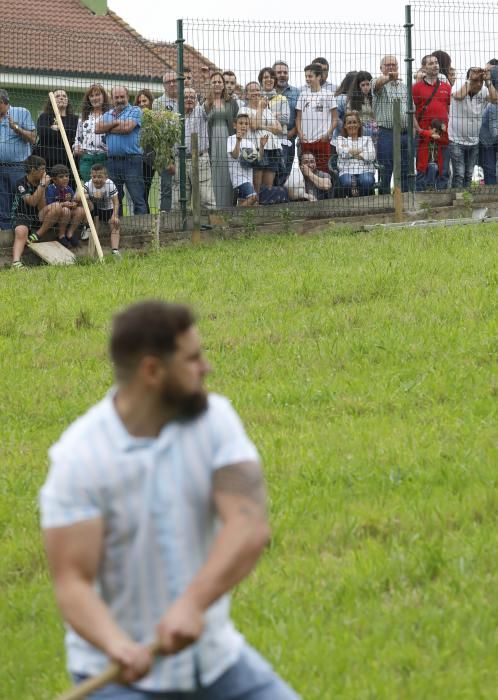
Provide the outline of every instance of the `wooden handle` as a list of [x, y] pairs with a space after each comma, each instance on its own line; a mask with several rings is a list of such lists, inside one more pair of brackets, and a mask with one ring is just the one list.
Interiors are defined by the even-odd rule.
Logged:
[[[121, 671], [121, 666], [116, 663], [111, 663], [103, 672], [93, 678], [89, 678], [56, 698], [56, 700], [84, 700], [89, 694], [118, 679]], [[160, 650], [160, 645], [157, 640], [148, 647], [152, 654], [157, 655]]]
[[103, 262], [103, 253], [92, 216], [89, 208], [76, 165], [60, 114], [53, 92], [49, 92], [49, 98], [53, 108], [55, 117], [63, 142], [68, 160], [72, 171], [78, 194], [80, 198], [87, 219], [87, 223], [90, 229], [91, 235], [95, 245], [99, 259]]

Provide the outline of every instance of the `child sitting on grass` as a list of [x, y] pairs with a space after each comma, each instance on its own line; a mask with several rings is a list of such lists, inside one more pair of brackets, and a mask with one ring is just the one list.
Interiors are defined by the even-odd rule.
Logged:
[[258, 164], [262, 149], [260, 147], [260, 154], [255, 147], [255, 140], [248, 135], [249, 129], [249, 115], [241, 109], [238, 113], [234, 124], [236, 133], [227, 138], [227, 150], [229, 171], [233, 189], [237, 197], [237, 206], [250, 206], [258, 203], [258, 196], [253, 184], [253, 167]]
[[107, 169], [102, 163], [95, 163], [91, 169], [91, 179], [84, 184], [84, 190], [92, 210], [95, 223], [98, 231], [101, 222], [108, 223], [110, 228], [111, 248], [114, 256], [120, 257], [119, 247], [120, 235], [119, 204], [118, 191], [116, 186], [112, 180], [108, 178]]
[[46, 193], [46, 200], [47, 204], [59, 203], [62, 209], [61, 217], [59, 221], [58, 230], [58, 238], [60, 243], [67, 248], [78, 247], [78, 241], [76, 236], [74, 235], [78, 226], [85, 220], [85, 213], [83, 208], [75, 199], [75, 194], [73, 189], [69, 185], [69, 169], [63, 164], [53, 165], [51, 172], [52, 183], [48, 185]]

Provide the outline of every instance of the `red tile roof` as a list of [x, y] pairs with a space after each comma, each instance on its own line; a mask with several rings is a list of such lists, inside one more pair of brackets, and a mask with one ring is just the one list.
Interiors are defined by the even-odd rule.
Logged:
[[[11, 3], [2, 3], [0, 14], [0, 67], [5, 70], [29, 71], [100, 76], [117, 76], [159, 80], [166, 68], [176, 67], [176, 44], [158, 44], [148, 41], [111, 10], [104, 16], [95, 15], [78, 0], [64, 0], [55, 6], [45, 0], [17, 0]], [[191, 47], [184, 44], [184, 64], [193, 69], [195, 82], [202, 81], [200, 70], [201, 64], [212, 69], [216, 66]]]

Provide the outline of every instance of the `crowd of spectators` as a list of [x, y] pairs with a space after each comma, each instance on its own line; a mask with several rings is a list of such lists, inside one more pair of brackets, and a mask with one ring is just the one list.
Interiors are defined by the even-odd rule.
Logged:
[[[408, 92], [395, 55], [385, 55], [380, 62], [380, 74], [374, 78], [367, 70], [349, 71], [338, 87], [329, 82], [329, 63], [319, 56], [304, 67], [304, 84], [300, 87], [289, 85], [289, 65], [283, 59], [261, 69], [256, 79], [241, 87], [233, 70], [216, 71], [206, 75], [201, 85], [194, 85], [191, 69], [184, 69], [185, 139], [187, 166], [187, 197], [191, 192], [191, 134], [198, 133], [201, 206], [210, 210], [302, 199], [310, 201], [335, 197], [358, 197], [392, 192], [394, 101], [400, 103], [401, 189], [408, 189]], [[483, 67], [468, 67], [465, 80], [457, 80], [449, 55], [439, 50], [423, 57], [412, 86], [417, 190], [469, 187], [477, 163], [482, 167], [485, 184], [496, 184], [498, 128], [498, 60], [492, 59]], [[115, 85], [109, 95], [101, 85], [93, 83], [85, 92], [78, 117], [65, 89], [54, 89], [54, 97], [95, 216], [109, 222], [116, 240], [126, 191], [129, 212], [147, 214], [154, 171], [154, 151], [144, 152], [139, 141], [143, 109], [178, 111], [178, 74], [170, 69], [163, 76], [164, 94], [155, 97], [147, 88], [139, 90], [132, 102], [126, 86]], [[14, 263], [19, 262], [21, 245], [32, 232], [38, 240], [49, 226], [58, 226], [60, 240], [78, 245], [75, 234], [83, 218], [75, 193], [76, 187], [52, 105], [48, 99], [35, 125], [28, 109], [11, 105], [7, 91], [0, 89], [0, 228], [14, 227], [18, 240], [14, 247]], [[178, 156], [158, 174], [160, 178], [160, 211], [179, 208]], [[96, 215], [101, 208], [89, 197], [95, 172], [117, 198], [117, 208], [109, 204], [106, 216]], [[49, 198], [52, 185], [60, 192], [67, 187], [65, 201]]]

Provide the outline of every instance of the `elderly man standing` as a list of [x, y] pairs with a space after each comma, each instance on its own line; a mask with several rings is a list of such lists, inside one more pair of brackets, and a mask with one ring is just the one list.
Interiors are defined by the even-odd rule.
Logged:
[[142, 165], [142, 158], [143, 154], [139, 138], [141, 122], [141, 108], [129, 105], [129, 97], [127, 88], [123, 86], [117, 86], [112, 89], [111, 93], [114, 109], [107, 111], [96, 124], [95, 132], [106, 134], [106, 142], [108, 149], [108, 171], [110, 179], [114, 182], [118, 190], [120, 205], [120, 216], [122, 212], [122, 202], [125, 184], [133, 204], [134, 214], [147, 214]]
[[32, 146], [36, 139], [36, 132], [35, 125], [28, 110], [22, 107], [15, 107], [10, 104], [8, 92], [0, 88], [0, 229], [11, 229], [11, 210], [17, 181], [23, 178], [25, 174], [24, 162], [31, 154]]
[[[172, 111], [178, 111], [177, 92], [177, 73], [173, 70], [167, 70], [163, 76], [163, 80], [164, 94], [154, 100], [152, 108], [154, 112], [163, 110]], [[173, 175], [175, 170], [174, 166], [169, 166], [161, 172], [160, 207], [160, 211], [170, 211], [172, 206], [172, 189]]]
[[[207, 124], [207, 114], [204, 108], [198, 104], [196, 92], [193, 87], [186, 87], [184, 91], [185, 123], [186, 167], [186, 189], [187, 199], [190, 203], [192, 188], [192, 160], [191, 137], [193, 133], [198, 133], [199, 161], [199, 185], [201, 208], [216, 209], [215, 197], [212, 185], [211, 170], [209, 155], [209, 144]], [[173, 183], [173, 208], [179, 208], [179, 160], [177, 155], [175, 165], [175, 171]]]
[[377, 157], [382, 168], [380, 193], [385, 194], [391, 193], [391, 179], [393, 171], [394, 156], [393, 151], [393, 103], [395, 99], [400, 99], [401, 131], [401, 187], [403, 192], [408, 190], [408, 145], [407, 122], [407, 87], [400, 81], [398, 63], [395, 56], [387, 55], [382, 58], [380, 66], [381, 76], [372, 81], [373, 109], [379, 129], [377, 151]]

